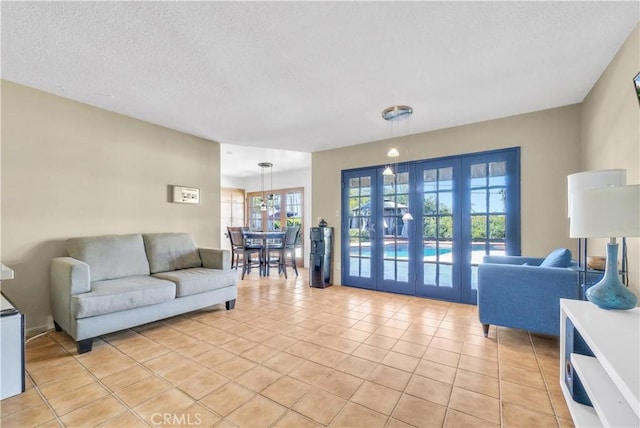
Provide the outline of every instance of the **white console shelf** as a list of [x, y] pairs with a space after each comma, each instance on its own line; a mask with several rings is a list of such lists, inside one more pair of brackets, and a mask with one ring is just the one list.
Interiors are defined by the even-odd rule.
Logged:
[[[587, 301], [561, 299], [560, 336], [561, 340], [560, 359], [560, 379], [561, 387], [576, 427], [640, 427], [640, 307], [629, 310], [604, 310]], [[566, 368], [565, 359], [567, 317], [591, 350], [595, 357], [571, 353], [571, 364], [581, 381], [593, 407], [580, 404], [574, 401], [568, 388], [565, 383]]]

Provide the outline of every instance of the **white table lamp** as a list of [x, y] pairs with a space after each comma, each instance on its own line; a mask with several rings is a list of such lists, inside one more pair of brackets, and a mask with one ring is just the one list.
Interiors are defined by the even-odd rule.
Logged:
[[586, 296], [589, 301], [604, 309], [631, 309], [637, 305], [637, 297], [623, 285], [618, 277], [617, 261], [618, 251], [617, 237], [640, 237], [640, 185], [597, 188], [571, 193], [571, 209], [570, 238], [610, 238], [607, 248], [607, 258], [605, 272], [603, 279], [587, 290]]

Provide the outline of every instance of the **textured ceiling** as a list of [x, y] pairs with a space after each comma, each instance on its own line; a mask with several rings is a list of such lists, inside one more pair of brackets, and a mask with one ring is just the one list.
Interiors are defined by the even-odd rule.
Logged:
[[410, 132], [416, 133], [581, 102], [639, 20], [639, 2], [133, 2], [2, 2], [2, 78], [225, 144], [311, 152], [388, 138], [390, 132], [379, 113], [390, 104], [408, 104], [414, 108]]

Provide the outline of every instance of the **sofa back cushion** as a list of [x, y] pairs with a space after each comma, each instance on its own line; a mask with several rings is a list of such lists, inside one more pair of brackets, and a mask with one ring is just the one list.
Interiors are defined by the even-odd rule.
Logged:
[[156, 273], [196, 267], [201, 267], [202, 263], [196, 243], [188, 233], [157, 233], [155, 234], [143, 234], [145, 248], [150, 267], [151, 273]]
[[143, 240], [141, 234], [131, 234], [129, 235], [111, 235], [88, 237], [71, 238], [67, 240], [67, 251], [69, 256], [84, 262], [90, 266], [90, 278], [91, 282], [120, 278], [135, 275], [149, 275], [150, 273]]

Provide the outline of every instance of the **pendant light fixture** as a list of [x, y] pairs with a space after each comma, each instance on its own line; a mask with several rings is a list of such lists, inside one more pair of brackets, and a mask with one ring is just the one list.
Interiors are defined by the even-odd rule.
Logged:
[[[413, 108], [406, 105], [395, 105], [384, 109], [382, 112], [382, 116], [389, 126], [389, 131], [391, 138], [398, 138], [402, 133], [407, 134], [409, 130], [409, 120], [413, 112]], [[391, 163], [384, 169], [383, 174], [385, 176], [395, 176], [398, 168], [399, 151], [396, 147], [392, 147], [387, 153], [387, 157], [392, 159]]]
[[[413, 108], [406, 105], [395, 105], [387, 108], [382, 111], [382, 117], [388, 123], [390, 130], [390, 134], [392, 138], [398, 138], [403, 132], [405, 135], [409, 133], [409, 120], [413, 112]], [[391, 162], [386, 167], [383, 172], [383, 176], [389, 176], [393, 177], [394, 185], [397, 185], [396, 176], [398, 172], [398, 162], [400, 154], [398, 149], [396, 147], [392, 147], [387, 153], [387, 157], [391, 159]], [[402, 217], [403, 221], [413, 220], [411, 213], [407, 210]]]
[[[257, 164], [261, 169], [261, 191], [262, 195], [260, 207], [260, 211], [264, 212], [268, 210], [266, 202], [267, 198], [265, 194], [265, 168], [269, 168], [271, 173], [271, 186], [272, 184], [272, 170], [273, 164], [269, 162], [261, 162]], [[273, 199], [273, 195], [271, 193], [269, 196], [269, 200]]]

